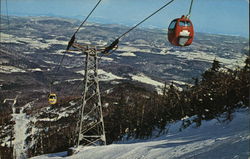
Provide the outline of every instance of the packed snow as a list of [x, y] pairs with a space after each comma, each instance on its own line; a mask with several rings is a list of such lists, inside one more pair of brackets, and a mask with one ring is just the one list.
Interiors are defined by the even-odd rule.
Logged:
[[26, 149], [25, 144], [25, 139], [27, 138], [26, 129], [27, 131], [27, 126], [30, 121], [26, 116], [26, 115], [27, 114], [23, 113], [23, 109], [22, 107], [19, 114], [13, 114], [13, 120], [15, 121], [14, 132], [16, 132], [14, 136], [15, 138], [13, 142], [16, 152], [17, 158], [25, 158], [25, 153]]
[[71, 156], [65, 157], [67, 154], [66, 152], [50, 154], [34, 157], [32, 159], [50, 159], [48, 158], [57, 159], [63, 158], [74, 159], [162, 159], [185, 158], [217, 159], [227, 159], [231, 158], [236, 159], [246, 159], [250, 156], [249, 147], [250, 136], [249, 129], [249, 125], [250, 117], [248, 108], [243, 108], [237, 110], [233, 115], [234, 118], [231, 122], [227, 121], [223, 121], [224, 117], [222, 117], [208, 121], [202, 121], [202, 125], [198, 128], [193, 125], [181, 131], [178, 131], [183, 121], [179, 121], [168, 125], [168, 134], [160, 136], [160, 137], [147, 140], [133, 140], [121, 142], [118, 144], [113, 144], [105, 146], [98, 146], [82, 147], [78, 148], [79, 152]]
[[[14, 123], [15, 123], [14, 128], [14, 136], [13, 145], [15, 149], [15, 154], [17, 159], [20, 159], [27, 158], [26, 153], [26, 152], [28, 148], [26, 144], [25, 140], [28, 136], [27, 129], [29, 128], [29, 124], [33, 119], [29, 118], [24, 111], [26, 108], [31, 107], [31, 102], [20, 108], [20, 111], [18, 112], [17, 113], [15, 105], [16, 103], [18, 98], [18, 94], [13, 100], [13, 104], [12, 107], [13, 113], [12, 115]], [[36, 131], [33, 127], [31, 133], [35, 135]]]

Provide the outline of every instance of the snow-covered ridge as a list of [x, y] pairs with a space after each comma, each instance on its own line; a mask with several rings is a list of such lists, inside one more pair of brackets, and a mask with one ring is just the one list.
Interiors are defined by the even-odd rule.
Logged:
[[[168, 134], [154, 139], [138, 141], [134, 140], [118, 144], [114, 144], [106, 146], [87, 147], [79, 148], [79, 152], [76, 154], [66, 158], [73, 159], [143, 159], [166, 159], [181, 158], [224, 159], [235, 158], [246, 159], [250, 156], [249, 147], [249, 143], [250, 139], [249, 126], [250, 117], [248, 108], [244, 108], [242, 109], [238, 109], [233, 115], [234, 119], [230, 122], [220, 122], [216, 119], [208, 121], [203, 121], [201, 127], [196, 128], [192, 125], [188, 128], [179, 133], [179, 129], [182, 121], [177, 122], [170, 125]], [[48, 158], [59, 159], [66, 155], [66, 151], [61, 153], [44, 155], [35, 157], [32, 159], [44, 159]]]

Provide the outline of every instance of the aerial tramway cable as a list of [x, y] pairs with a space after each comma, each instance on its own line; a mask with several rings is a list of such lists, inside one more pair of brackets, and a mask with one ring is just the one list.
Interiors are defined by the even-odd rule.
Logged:
[[147, 20], [160, 11], [169, 5], [174, 1], [176, 0], [172, 0], [157, 10], [147, 17], [133, 27], [126, 32], [122, 34], [122, 35], [117, 38], [118, 39], [120, 39], [127, 34], [136, 28], [141, 24]]
[[[90, 16], [94, 11], [100, 3], [103, 0], [99, 0], [92, 10], [90, 12], [88, 15], [81, 24], [78, 28], [74, 33], [69, 42], [68, 43], [66, 50], [63, 54], [63, 55], [58, 65], [58, 67], [56, 71], [56, 73], [59, 72], [60, 69], [63, 61], [67, 52], [74, 42], [75, 40], [75, 36], [76, 34], [80, 29], [83, 25], [88, 19]], [[50, 87], [49, 102], [51, 104], [56, 104], [56, 100], [57, 98], [55, 93], [52, 93], [52, 86], [54, 83], [53, 79], [50, 83]]]
[[[104, 54], [109, 54], [116, 50], [118, 46], [119, 40], [127, 34], [135, 29], [140, 25], [156, 14], [163, 9], [175, 1], [176, 0], [170, 0], [170, 1], [154, 12], [144, 19], [134, 26], [124, 33], [114, 40], [111, 44], [101, 51]], [[59, 64], [57, 71], [58, 72], [60, 68], [66, 53], [69, 49], [73, 44], [75, 40], [75, 36], [76, 34], [80, 29], [85, 22], [86, 22], [89, 17], [97, 7], [100, 4], [101, 0], [99, 0], [97, 3], [85, 19], [77, 29], [73, 35], [68, 43], [68, 45], [66, 49], [66, 52], [64, 52], [64, 54]], [[194, 0], [191, 0], [191, 3], [187, 17], [190, 17], [192, 9], [193, 1]]]
[[80, 25], [77, 30], [76, 30], [68, 43], [66, 50], [64, 53], [62, 58], [60, 62], [58, 67], [57, 72], [59, 71], [62, 63], [65, 56], [65, 55], [74, 42], [75, 40], [75, 36], [76, 34], [80, 29], [83, 25], [88, 19], [90, 16], [94, 11], [100, 3], [102, 0], [99, 0], [92, 10], [90, 12], [88, 15]]
[[6, 11], [7, 21], [8, 29], [7, 27], [9, 33], [10, 30], [10, 26], [9, 28], [10, 24], [9, 17], [8, 8], [8, 4], [7, 0], [5, 1], [6, 3]]
[[188, 19], [191, 15], [191, 13], [193, 4], [193, 0], [191, 0], [190, 8], [189, 9], [189, 13], [187, 15]]
[[141, 21], [137, 24], [121, 35], [107, 47], [103, 50], [105, 51], [102, 51], [102, 53], [107, 54], [112, 50], [113, 50], [114, 46], [115, 48], [119, 42], [120, 39], [130, 32], [136, 28], [141, 24], [147, 20], [160, 11], [169, 5], [176, 0], [172, 0], [170, 1], [157, 10]]
[[191, 2], [188, 14], [186, 16], [184, 15], [181, 16], [181, 18], [177, 18], [171, 21], [171, 22], [168, 28], [168, 40], [172, 45], [177, 46], [183, 47], [191, 45], [194, 38], [194, 28], [192, 23], [190, 19], [192, 9], [193, 1], [194, 0], [191, 0]]
[[8, 1], [6, 0], [5, 3], [6, 10], [7, 24], [7, 30], [8, 34], [7, 32], [9, 42], [10, 44], [8, 45], [7, 43], [7, 47], [6, 47], [9, 52], [10, 50], [10, 46], [11, 44], [10, 40], [11, 42], [10, 33], [10, 23], [9, 16], [8, 5]]
[[80, 29], [90, 16], [100, 3], [102, 0], [99, 0], [97, 3], [88, 15], [78, 28], [75, 32], [71, 38], [69, 42], [66, 50], [70, 50], [69, 49], [72, 45], [73, 44], [75, 39], [75, 35]]

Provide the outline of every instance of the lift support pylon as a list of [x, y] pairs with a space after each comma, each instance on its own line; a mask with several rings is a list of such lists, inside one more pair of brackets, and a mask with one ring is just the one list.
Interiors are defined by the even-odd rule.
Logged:
[[100, 91], [99, 85], [98, 68], [98, 54], [102, 50], [98, 50], [95, 46], [93, 47], [86, 45], [81, 45], [73, 42], [72, 47], [77, 49], [85, 54], [85, 64], [84, 85], [84, 89], [82, 93], [82, 104], [79, 111], [80, 115], [80, 119], [77, 125], [78, 135], [76, 147], [80, 145], [84, 146], [95, 145], [106, 145], [106, 140], [103, 117], [102, 106]]

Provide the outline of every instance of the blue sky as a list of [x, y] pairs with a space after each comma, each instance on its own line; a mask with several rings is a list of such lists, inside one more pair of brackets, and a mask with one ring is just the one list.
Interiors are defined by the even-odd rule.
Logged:
[[[193, 9], [191, 19], [195, 27], [195, 32], [217, 33], [221, 34], [238, 35], [246, 37], [249, 37], [249, 0], [194, 0]], [[54, 16], [74, 18], [82, 20], [97, 2], [99, 0], [7, 0], [8, 4], [8, 9], [9, 15], [28, 16]], [[89, 20], [89, 21], [105, 23], [114, 23], [127, 25], [131, 26], [137, 23], [170, 0], [102, 0], [100, 5]], [[184, 14], [187, 14], [191, 0], [175, 0], [172, 4], [160, 12], [145, 23], [142, 24], [142, 27], [150, 27], [167, 28], [171, 20]], [[1, 0], [1, 14], [6, 14], [6, 0]]]

